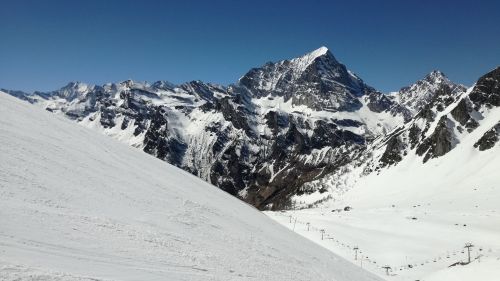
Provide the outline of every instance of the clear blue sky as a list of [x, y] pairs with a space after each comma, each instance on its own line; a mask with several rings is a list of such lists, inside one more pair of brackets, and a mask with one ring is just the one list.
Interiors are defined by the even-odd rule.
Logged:
[[174, 83], [196, 80], [225, 84], [233, 83], [248, 70], [266, 62], [295, 57], [324, 45], [328, 47], [337, 58], [371, 85], [382, 91], [396, 90], [420, 78], [433, 69], [440, 69], [453, 80], [470, 85], [481, 75], [500, 64], [500, 1], [425, 0], [369, 1], [280, 1], [276, 0], [254, 1], [139, 1], [85, 0], [1, 0], [0, 13], [0, 88], [28, 90], [50, 90], [58, 88], [70, 81], [80, 81], [96, 84], [132, 79], [142, 81], [168, 80]]

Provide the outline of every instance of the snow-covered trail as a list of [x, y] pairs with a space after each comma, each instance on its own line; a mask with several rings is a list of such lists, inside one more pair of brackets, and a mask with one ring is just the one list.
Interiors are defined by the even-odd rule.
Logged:
[[281, 226], [253, 208], [199, 179], [140, 151], [4, 94], [0, 92], [0, 280], [28, 279], [43, 280], [337, 280], [376, 280], [380, 279]]

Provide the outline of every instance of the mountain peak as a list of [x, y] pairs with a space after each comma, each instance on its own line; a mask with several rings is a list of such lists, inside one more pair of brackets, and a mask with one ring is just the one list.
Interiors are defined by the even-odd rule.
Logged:
[[[347, 108], [353, 108], [356, 106], [345, 106], [340, 104], [353, 102], [359, 107], [359, 102], [353, 97], [363, 95], [368, 90], [372, 90], [361, 79], [347, 70], [346, 66], [340, 63], [329, 50], [327, 47], [323, 46], [319, 48], [299, 57], [288, 60], [268, 63], [259, 68], [253, 68], [239, 80], [239, 84], [251, 90], [253, 95], [259, 97], [271, 95], [279, 95], [285, 97], [285, 101], [293, 97], [293, 104], [305, 104], [312, 108], [335, 108], [335, 110], [343, 110]], [[325, 101], [325, 96], [332, 98]], [[307, 97], [303, 94], [307, 91]]]
[[[82, 82], [77, 81], [73, 81], [71, 82], [70, 82], [66, 85], [58, 90], [57, 90], [47, 94], [50, 95], [55, 95], [66, 99], [67, 100], [72, 100], [77, 97], [84, 95], [90, 91], [93, 87], [93, 86], [87, 84]], [[42, 94], [44, 93], [39, 93]]]
[[427, 80], [433, 80], [431, 81], [442, 80], [447, 79], [446, 75], [442, 72], [438, 70], [434, 70], [427, 74], [424, 79]]
[[438, 70], [433, 70], [428, 74], [431, 75], [446, 76], [442, 71]]
[[168, 81], [160, 80], [155, 82], [152, 85], [153, 88], [165, 90], [170, 90], [175, 88], [177, 86], [172, 83]]
[[394, 96], [397, 102], [404, 105], [408, 108], [415, 114], [425, 106], [430, 103], [442, 86], [445, 85], [452, 89], [452, 95], [456, 95], [466, 90], [466, 89], [463, 85], [457, 84], [449, 80], [444, 73], [438, 70], [433, 70], [422, 79], [406, 87], [403, 87], [400, 91], [395, 93]]
[[75, 89], [83, 87], [87, 87], [88, 85], [85, 83], [78, 81], [72, 81], [61, 88], [63, 89]]
[[135, 83], [132, 79], [128, 79], [128, 80], [123, 81], [118, 84], [128, 87], [132, 87]]
[[328, 51], [329, 53], [329, 49], [327, 47], [323, 46], [321, 46], [321, 47], [309, 53], [309, 55], [317, 57], [327, 54]]
[[333, 56], [327, 47], [323, 46], [321, 46], [321, 47], [300, 57], [291, 60], [292, 64], [296, 64], [297, 66], [301, 66], [303, 67], [299, 67], [302, 71], [306, 67], [312, 63], [319, 57], [326, 56], [331, 56], [333, 59]]
[[61, 92], [84, 92], [92, 88], [92, 86], [88, 84], [82, 82], [76, 81], [72, 81], [58, 90]]

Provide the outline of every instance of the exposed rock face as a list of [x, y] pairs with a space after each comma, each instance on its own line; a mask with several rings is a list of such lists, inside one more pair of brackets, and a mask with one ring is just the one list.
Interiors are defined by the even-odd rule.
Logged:
[[398, 134], [396, 134], [389, 138], [386, 144], [386, 148], [380, 160], [381, 163], [381, 167], [383, 167], [392, 165], [396, 164], [402, 160], [403, 158], [404, 144], [402, 140], [400, 138]]
[[287, 116], [282, 115], [279, 113], [275, 111], [270, 111], [263, 117], [266, 121], [266, 125], [271, 129], [272, 135], [274, 137], [282, 130], [288, 126], [289, 122]]
[[454, 119], [458, 121], [461, 125], [467, 128], [468, 132], [471, 132], [480, 125], [478, 123], [471, 115], [473, 111], [470, 100], [466, 99], [462, 99], [454, 109], [450, 112]]
[[452, 149], [454, 144], [455, 140], [454, 136], [451, 131], [451, 121], [445, 116], [441, 117], [433, 133], [420, 144], [416, 149], [416, 153], [421, 156], [425, 154], [423, 161], [425, 163], [431, 158], [435, 158], [444, 155]]
[[479, 149], [480, 151], [484, 151], [493, 148], [496, 143], [498, 142], [500, 135], [500, 122], [499, 122], [492, 128], [485, 133], [474, 145], [474, 147]]
[[494, 107], [500, 106], [500, 66], [494, 70], [481, 77], [476, 84], [473, 91], [469, 95], [470, 99], [474, 104], [477, 111], [482, 104], [489, 108]]
[[394, 106], [396, 104], [390, 100], [387, 96], [377, 92], [371, 92], [367, 97], [367, 101], [368, 101], [367, 105], [368, 107], [371, 111], [380, 113]]

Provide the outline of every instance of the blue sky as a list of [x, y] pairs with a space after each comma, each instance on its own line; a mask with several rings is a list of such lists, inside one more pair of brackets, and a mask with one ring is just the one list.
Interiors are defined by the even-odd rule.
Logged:
[[422, 77], [433, 69], [440, 69], [453, 80], [470, 85], [481, 75], [500, 64], [500, 1], [429, 1], [425, 0], [389, 1], [378, 0], [368, 1], [256, 1], [176, 1], [48, 0], [42, 1], [2, 0], [0, 11], [0, 88], [28, 90], [54, 90], [74, 80], [95, 84], [130, 79], [142, 81], [168, 80], [174, 83], [196, 80], [225, 84], [233, 83], [247, 71], [266, 62], [295, 57], [324, 45], [328, 47], [337, 58], [371, 85], [382, 91], [396, 90]]

